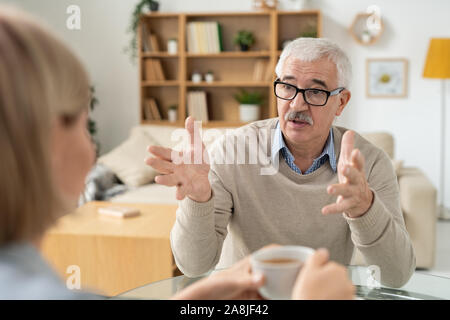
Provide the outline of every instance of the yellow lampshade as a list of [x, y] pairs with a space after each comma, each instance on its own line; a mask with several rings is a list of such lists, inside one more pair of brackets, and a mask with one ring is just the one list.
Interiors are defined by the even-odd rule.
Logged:
[[450, 38], [433, 38], [430, 42], [426, 61], [424, 70], [423, 77], [428, 78], [434, 78], [445, 79], [450, 78]]

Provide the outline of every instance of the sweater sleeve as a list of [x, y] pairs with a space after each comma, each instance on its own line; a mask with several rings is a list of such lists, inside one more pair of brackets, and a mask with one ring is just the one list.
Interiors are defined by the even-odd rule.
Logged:
[[219, 260], [221, 254], [223, 243], [227, 235], [227, 228], [233, 209], [233, 202], [231, 193], [226, 189], [218, 176], [212, 168], [209, 175], [212, 191], [212, 197], [207, 203], [199, 203], [194, 201], [187, 197], [183, 200], [179, 202], [179, 207], [176, 214], [176, 221], [171, 231], [171, 245], [176, 264], [180, 270], [188, 277], [196, 277], [208, 272], [215, 267]]
[[353, 244], [359, 249], [368, 265], [377, 265], [380, 269], [381, 283], [388, 286], [395, 287], [401, 287], [409, 280], [415, 269], [416, 264], [415, 255], [409, 235], [406, 229], [400, 205], [398, 184], [396, 176], [390, 160], [386, 154], [380, 151], [378, 156], [368, 176], [368, 183], [374, 195], [373, 203], [369, 210], [362, 216], [357, 218], [349, 218], [345, 213], [344, 216], [348, 223], [351, 231]]

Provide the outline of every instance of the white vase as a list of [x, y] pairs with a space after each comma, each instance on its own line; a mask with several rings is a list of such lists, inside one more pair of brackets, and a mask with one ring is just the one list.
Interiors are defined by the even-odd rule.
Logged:
[[205, 76], [205, 81], [209, 83], [215, 82], [214, 81], [214, 74], [210, 73], [207, 73]]
[[173, 39], [169, 40], [168, 41], [168, 53], [174, 55], [178, 53], [178, 41]]
[[196, 83], [200, 83], [202, 80], [202, 75], [198, 73], [194, 73], [193, 75], [192, 73], [192, 82]]
[[365, 43], [369, 43], [371, 40], [371, 35], [368, 33], [363, 33], [361, 39], [362, 37], [362, 42]]
[[240, 107], [240, 121], [243, 122], [249, 122], [259, 120], [260, 114], [260, 105], [254, 104], [241, 104]]
[[176, 122], [177, 120], [177, 110], [171, 109], [169, 110], [168, 111], [168, 118], [169, 122]]

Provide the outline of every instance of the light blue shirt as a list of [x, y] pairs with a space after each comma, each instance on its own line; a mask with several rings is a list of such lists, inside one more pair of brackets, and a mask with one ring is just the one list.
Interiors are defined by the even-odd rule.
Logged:
[[23, 243], [16, 243], [0, 246], [0, 300], [6, 299], [11, 300], [23, 299], [27, 300], [44, 299], [54, 299], [58, 300], [73, 299], [104, 299], [104, 297], [97, 295], [81, 291], [72, 291], [68, 290], [63, 282], [42, 257], [38, 251], [31, 244]]
[[[275, 132], [272, 145], [272, 163], [276, 162], [275, 161], [275, 157], [278, 157], [280, 151], [282, 156], [290, 168], [294, 171], [299, 174], [303, 174], [294, 162], [295, 159], [289, 149], [286, 145], [283, 136], [280, 126], [280, 122], [278, 121]], [[328, 160], [332, 169], [335, 173], [337, 172], [336, 159], [334, 147], [334, 141], [332, 128], [330, 128], [330, 132], [327, 141], [323, 150], [320, 156], [314, 159], [313, 163], [310, 167], [304, 174], [309, 174], [313, 172], [322, 166]]]

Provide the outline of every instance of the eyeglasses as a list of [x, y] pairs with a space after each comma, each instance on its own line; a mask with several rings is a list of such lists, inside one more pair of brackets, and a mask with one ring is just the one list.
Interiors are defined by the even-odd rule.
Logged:
[[326, 105], [329, 97], [340, 93], [346, 88], [342, 87], [338, 88], [332, 91], [327, 91], [327, 90], [311, 88], [309, 89], [301, 89], [291, 84], [282, 82], [278, 78], [274, 83], [274, 92], [277, 97], [284, 100], [292, 100], [296, 98], [298, 91], [302, 93], [304, 101], [308, 104], [314, 106], [322, 106]]

